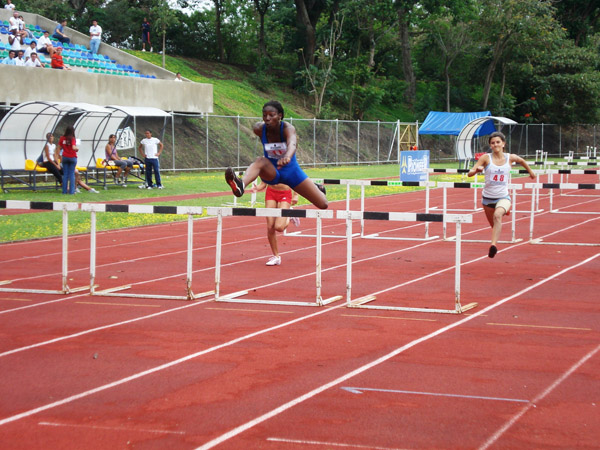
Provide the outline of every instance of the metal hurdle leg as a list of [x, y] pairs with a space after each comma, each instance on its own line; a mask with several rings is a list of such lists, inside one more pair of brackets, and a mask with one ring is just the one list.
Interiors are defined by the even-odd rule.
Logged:
[[[454, 293], [454, 309], [452, 310], [426, 308], [404, 307], [377, 305], [366, 305], [376, 299], [376, 295], [369, 295], [352, 300], [351, 296], [352, 278], [352, 240], [351, 236], [352, 232], [352, 215], [349, 211], [346, 217], [347, 227], [347, 295], [346, 306], [350, 308], [386, 310], [451, 314], [460, 314], [478, 306], [478, 303], [474, 302], [462, 306], [460, 302], [461, 255], [461, 220], [465, 222], [471, 222], [472, 218], [469, 216], [460, 217], [455, 221], [456, 225], [455, 262]], [[443, 221], [446, 221], [445, 216]]]
[[[84, 286], [72, 289], [68, 286], [68, 211], [77, 209], [77, 203], [68, 203], [56, 202], [55, 204], [47, 203], [46, 205], [54, 206], [55, 205], [62, 210], [62, 246], [61, 279], [61, 290], [32, 289], [10, 288], [0, 288], [0, 292], [36, 293], [49, 294], [61, 294], [61, 295], [83, 291], [88, 289], [90, 286]], [[7, 280], [0, 282], [0, 285], [7, 285], [11, 284], [13, 280]], [[28, 204], [31, 202], [18, 202], [17, 200], [16, 204]], [[36, 208], [27, 208], [31, 210]], [[45, 209], [49, 208], [41, 208]]]
[[188, 213], [187, 248], [187, 253], [186, 292], [186, 296], [129, 293], [119, 292], [131, 288], [132, 284], [105, 289], [98, 291], [95, 290], [96, 286], [94, 283], [96, 274], [96, 248], [97, 244], [96, 237], [96, 220], [95, 211], [92, 210], [91, 226], [90, 253], [90, 295], [98, 296], [111, 297], [148, 298], [174, 300], [193, 300], [206, 297], [214, 294], [214, 291], [207, 291], [200, 294], [194, 294], [192, 290], [193, 256], [193, 215]]
[[[222, 236], [222, 226], [223, 208], [217, 208], [217, 243], [215, 269], [215, 301], [222, 302], [259, 304], [293, 305], [296, 306], [324, 306], [343, 298], [341, 295], [335, 296], [324, 300], [321, 295], [322, 282], [321, 278], [322, 266], [322, 217], [326, 217], [333, 218], [333, 211], [317, 211], [309, 210], [312, 217], [316, 218], [316, 266], [315, 270], [316, 298], [315, 302], [306, 302], [283, 300], [243, 299], [238, 297], [249, 294], [247, 290], [239, 291], [223, 296], [220, 295], [221, 276]], [[271, 209], [281, 214], [285, 210], [275, 209]], [[265, 214], [268, 214], [269, 208], [264, 208]], [[216, 209], [208, 208], [209, 214]], [[280, 217], [276, 216], [265, 215], [265, 217]]]

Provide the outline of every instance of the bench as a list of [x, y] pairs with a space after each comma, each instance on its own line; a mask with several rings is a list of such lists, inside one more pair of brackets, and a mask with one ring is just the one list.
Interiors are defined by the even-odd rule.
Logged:
[[[119, 167], [115, 165], [114, 161], [103, 158], [96, 158], [96, 171], [102, 173], [102, 180], [98, 179], [97, 181], [101, 184], [103, 184], [106, 189], [107, 183], [107, 174], [109, 173], [116, 177], [116, 172], [118, 171]], [[139, 179], [143, 181], [143, 180], [139, 174], [140, 170], [140, 164], [134, 164], [129, 174], [129, 175]], [[121, 157], [122, 160], [128, 160], [128, 157]], [[136, 170], [138, 174], [133, 173]]]
[[[26, 159], [25, 164], [25, 170], [28, 174], [29, 186], [33, 188], [34, 191], [38, 190], [37, 183], [37, 174], [48, 174], [49, 172], [45, 167], [39, 166], [37, 162], [30, 159]], [[54, 189], [58, 188], [59, 185], [57, 180], [53, 177], [55, 180], [55, 184]]]

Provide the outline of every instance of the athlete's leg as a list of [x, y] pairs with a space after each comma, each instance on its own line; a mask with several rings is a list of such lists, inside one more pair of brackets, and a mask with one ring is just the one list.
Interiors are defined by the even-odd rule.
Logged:
[[225, 172], [225, 177], [226, 181], [230, 186], [235, 196], [240, 197], [243, 195], [245, 188], [260, 176], [262, 180], [269, 182], [275, 179], [277, 175], [277, 171], [271, 162], [266, 157], [259, 157], [247, 168], [242, 179], [237, 176], [231, 167], [227, 168]]
[[[288, 226], [290, 221], [290, 217], [278, 217], [273, 219], [275, 219], [274, 227], [277, 232], [283, 232]], [[284, 209], [290, 209], [291, 205], [290, 203], [284, 202], [281, 202], [277, 203], [277, 208]]]
[[320, 209], [328, 209], [328, 202], [326, 197], [323, 193], [315, 184], [309, 177], [293, 188], [299, 195], [305, 198], [309, 201], [315, 206]]

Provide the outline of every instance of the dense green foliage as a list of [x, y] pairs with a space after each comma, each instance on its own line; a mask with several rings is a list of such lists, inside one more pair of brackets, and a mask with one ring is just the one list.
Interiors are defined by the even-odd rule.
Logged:
[[[597, 123], [600, 109], [600, 59], [598, 54], [600, 3], [573, 0], [182, 0], [14, 0], [17, 7], [56, 19], [67, 17], [71, 27], [86, 33], [93, 17], [98, 20], [104, 31], [103, 40], [123, 48], [140, 49], [141, 20], [147, 16], [154, 27], [154, 51], [161, 49], [163, 33], [167, 54], [244, 66], [248, 73], [248, 81], [260, 90], [278, 83], [303, 94], [318, 117], [377, 119], [423, 120], [429, 110], [469, 111], [490, 109], [493, 114], [510, 117], [522, 123]], [[179, 8], [169, 11], [168, 3]]]

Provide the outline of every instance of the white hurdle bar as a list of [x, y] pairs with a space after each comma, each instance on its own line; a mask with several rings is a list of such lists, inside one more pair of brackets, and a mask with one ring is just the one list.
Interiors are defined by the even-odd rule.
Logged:
[[[202, 215], [203, 211], [203, 207], [138, 205], [84, 203], [80, 205], [82, 211], [87, 211], [91, 213], [90, 248], [90, 295], [98, 296], [113, 297], [152, 298], [159, 299], [192, 300], [205, 297], [214, 294], [213, 290], [198, 294], [194, 294], [192, 290], [193, 232], [193, 215]], [[127, 285], [96, 291], [96, 251], [97, 247], [96, 240], [96, 212], [121, 212], [139, 214], [167, 214], [188, 215], [187, 252], [186, 296], [150, 294], [140, 294], [123, 291], [131, 288], [131, 285]]]
[[[62, 290], [56, 290], [25, 289], [17, 288], [0, 288], [0, 292], [40, 293], [49, 294], [67, 294], [87, 290], [90, 286], [85, 286], [71, 289], [68, 285], [68, 211], [77, 211], [79, 208], [79, 204], [70, 202], [41, 202], [29, 201], [7, 200], [0, 200], [0, 208], [6, 209], [62, 211]], [[13, 280], [0, 281], [0, 285], [4, 286], [12, 283]]]
[[[435, 187], [435, 183], [427, 181], [408, 181], [384, 180], [339, 179], [312, 179], [316, 183], [320, 183], [328, 185], [346, 185], [346, 211], [350, 210], [350, 186], [361, 186], [361, 192], [360, 202], [361, 206], [361, 212], [365, 212], [365, 186], [384, 186], [407, 187], [425, 187], [425, 212], [428, 213], [430, 209], [430, 192], [429, 194], [430, 187]], [[354, 235], [367, 239], [403, 240], [420, 241], [426, 241], [438, 238], [440, 236], [429, 236], [429, 224], [425, 222], [425, 236], [421, 238], [386, 237], [382, 237], [377, 233], [369, 234], [365, 234], [365, 230], [364, 220], [361, 220], [361, 232]], [[284, 232], [285, 235], [292, 236], [315, 237], [313, 234], [305, 234], [299, 231], [288, 233]], [[333, 238], [345, 238], [345, 235], [327, 235], [324, 237]]]
[[[463, 181], [465, 176], [471, 169], [464, 169], [442, 168], [428, 168], [428, 181], [430, 174], [439, 174], [443, 173], [450, 174], [463, 174]], [[483, 209], [477, 206], [477, 199], [478, 195], [477, 193], [477, 189], [474, 185], [473, 198], [473, 209], [466, 208], [452, 209], [448, 209], [448, 211], [461, 211], [465, 212], [474, 211], [478, 211]], [[479, 174], [475, 174], [474, 178], [474, 182], [477, 183]], [[444, 190], [444, 196], [447, 194]]]
[[[564, 183], [525, 183], [525, 188], [534, 190], [547, 189], [589, 189], [600, 190], [600, 184], [586, 184]], [[532, 244], [559, 245], [591, 246], [600, 246], [600, 243], [584, 243], [562, 242], [545, 242], [540, 238], [533, 238], [534, 226], [534, 216], [533, 195], [530, 216], [530, 225], [529, 242]], [[565, 211], [560, 211], [552, 210], [552, 204], [549, 212], [568, 214], [584, 214], [599, 215], [600, 212], [587, 212]]]
[[[459, 314], [476, 307], [478, 303], [472, 303], [462, 306], [460, 302], [461, 260], [461, 223], [472, 223], [472, 216], [468, 214], [461, 215], [455, 214], [449, 214], [380, 212], [337, 211], [337, 218], [346, 220], [347, 250], [347, 278], [346, 299], [347, 307], [355, 308], [420, 312], [452, 314]], [[455, 264], [454, 309], [440, 309], [378, 305], [366, 304], [375, 300], [377, 296], [371, 295], [352, 300], [352, 220], [373, 220], [406, 221], [451, 222], [456, 223], [456, 241]]]
[[[268, 304], [306, 306], [325, 306], [344, 297], [339, 295], [324, 300], [321, 295], [322, 282], [321, 277], [321, 259], [322, 247], [321, 222], [323, 218], [334, 219], [334, 210], [297, 210], [274, 208], [262, 208], [256, 209], [250, 208], [206, 207], [207, 215], [217, 216], [217, 234], [215, 266], [215, 301], [241, 303]], [[239, 291], [221, 297], [221, 255], [223, 227], [223, 217], [229, 216], [262, 217], [290, 217], [315, 218], [317, 223], [316, 248], [316, 302], [306, 302], [282, 300], [246, 299], [237, 298], [248, 294], [248, 291]]]

